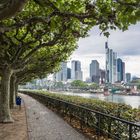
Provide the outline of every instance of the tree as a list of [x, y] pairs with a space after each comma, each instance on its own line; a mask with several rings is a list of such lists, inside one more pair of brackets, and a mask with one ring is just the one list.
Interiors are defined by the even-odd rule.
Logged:
[[23, 9], [24, 5], [27, 1], [28, 0], [1, 0], [0, 3], [0, 20], [14, 16], [15, 14]]
[[99, 87], [100, 86], [96, 83], [92, 83], [89, 87], [92, 89], [98, 89]]
[[[30, 63], [32, 57], [35, 53], [39, 51], [40, 53], [40, 49], [48, 46], [49, 47], [53, 46], [53, 48], [49, 48], [49, 50], [54, 49], [55, 51], [56, 47], [57, 47], [60, 52], [64, 49], [65, 50], [64, 54], [68, 57], [68, 53], [66, 52], [71, 52], [74, 48], [75, 46], [76, 36], [72, 35], [72, 31], [67, 31], [68, 29], [65, 21], [58, 18], [54, 15], [54, 19], [51, 20], [52, 23], [48, 23], [48, 21], [46, 20], [41, 20], [37, 18], [38, 19], [33, 25], [33, 19], [35, 18], [30, 18], [31, 22], [28, 21], [27, 25], [22, 25], [23, 19], [25, 15], [22, 15], [22, 22], [20, 17], [12, 20], [5, 21], [1, 22], [4, 23], [2, 24], [8, 27], [20, 22], [21, 26], [18, 28], [13, 28], [7, 31], [1, 32], [0, 43], [0, 51], [1, 49], [0, 56], [1, 60], [0, 65], [0, 73], [2, 78], [1, 81], [1, 85], [2, 91], [0, 95], [1, 99], [0, 102], [1, 106], [0, 115], [0, 120], [4, 122], [10, 121], [12, 120], [10, 115], [9, 104], [10, 79], [13, 74], [17, 72], [22, 70], [26, 65]], [[28, 7], [28, 6], [32, 6], [29, 2], [29, 5], [27, 5], [27, 9], [23, 12], [24, 14], [28, 13]], [[58, 20], [59, 25], [57, 24], [58, 28], [54, 28], [53, 26], [57, 25], [55, 20]], [[37, 6], [34, 10], [39, 10]], [[32, 15], [27, 14], [27, 17]], [[69, 48], [67, 48], [69, 43], [70, 44]], [[66, 47], [61, 47], [64, 46]]]
[[74, 80], [71, 84], [72, 87], [79, 88], [84, 88], [88, 86], [86, 83], [80, 80]]
[[10, 97], [10, 107], [13, 108], [15, 104], [15, 97], [17, 93], [16, 93], [18, 85], [21, 84], [25, 83], [37, 78], [42, 78], [49, 74], [54, 72], [57, 71], [59, 66], [60, 62], [66, 59], [69, 52], [66, 52], [66, 48], [63, 46], [62, 46], [63, 48], [60, 53], [59, 48], [59, 47], [54, 48], [56, 49], [51, 50], [48, 48], [41, 50], [37, 53], [32, 58], [29, 64], [21, 71], [17, 72], [17, 73], [12, 75], [10, 83], [11, 84]]
[[59, 81], [61, 82], [55, 82], [54, 88], [58, 89], [61, 88], [61, 90], [64, 86], [63, 82]]

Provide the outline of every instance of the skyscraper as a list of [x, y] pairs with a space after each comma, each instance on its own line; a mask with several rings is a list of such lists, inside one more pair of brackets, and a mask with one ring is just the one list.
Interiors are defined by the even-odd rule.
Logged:
[[105, 45], [106, 59], [106, 78], [105, 79], [106, 83], [113, 83], [117, 81], [117, 53], [113, 52], [113, 50], [108, 48], [108, 44], [106, 41]]
[[99, 72], [100, 70], [100, 84], [104, 84], [105, 82], [105, 70], [100, 69]]
[[123, 70], [123, 64], [121, 59], [119, 57], [117, 60], [117, 81], [120, 82], [121, 82], [123, 78], [123, 73], [122, 75], [123, 71], [122, 68]]
[[66, 83], [67, 79], [67, 63], [66, 62], [62, 62], [60, 67], [61, 67], [59, 72], [58, 72], [53, 76], [55, 76], [55, 80], [58, 81], [65, 81]]
[[73, 60], [71, 64], [72, 64], [71, 77], [72, 80], [83, 80], [83, 74], [81, 70], [81, 62], [76, 60]]
[[125, 81], [125, 63], [123, 61], [123, 70], [122, 71], [123, 77], [122, 81], [126, 82]]
[[71, 69], [69, 68], [67, 68], [67, 79], [71, 79]]
[[97, 60], [92, 60], [91, 64], [90, 65], [90, 76], [91, 82], [99, 83], [100, 76], [99, 73], [99, 64]]
[[117, 80], [118, 82], [125, 81], [125, 64], [119, 57], [117, 60]]
[[126, 83], [130, 83], [131, 79], [131, 73], [126, 73]]

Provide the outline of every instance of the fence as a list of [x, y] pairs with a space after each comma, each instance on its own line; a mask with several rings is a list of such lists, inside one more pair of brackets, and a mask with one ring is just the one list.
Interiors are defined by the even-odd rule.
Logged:
[[24, 91], [22, 91], [22, 93], [27, 94], [35, 98], [47, 106], [54, 108], [60, 113], [64, 115], [65, 114], [69, 116], [70, 118], [70, 122], [73, 117], [74, 117], [80, 120], [80, 124], [81, 128], [86, 125], [87, 126], [94, 129], [96, 133], [97, 136], [99, 136], [103, 135], [115, 140], [140, 140], [140, 124], [138, 124], [121, 119], [104, 113], [93, 110], [90, 109], [83, 106], [78, 105], [71, 103], [58, 99], [51, 97], [50, 97], [47, 95], [36, 93]]

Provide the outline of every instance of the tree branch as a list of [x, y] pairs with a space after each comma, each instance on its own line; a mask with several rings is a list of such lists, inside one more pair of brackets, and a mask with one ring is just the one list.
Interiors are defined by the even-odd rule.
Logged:
[[0, 20], [1, 20], [14, 16], [17, 12], [21, 11], [24, 5], [27, 1], [28, 0], [1, 0], [0, 3]]
[[26, 25], [30, 25], [29, 26], [32, 24], [41, 23], [47, 24], [51, 21], [51, 17], [55, 15], [55, 13], [53, 12], [49, 15], [47, 16], [49, 17], [33, 17], [26, 19], [21, 20], [23, 21], [18, 21], [14, 24], [10, 26], [7, 26], [2, 23], [0, 25], [0, 32], [2, 33], [14, 30], [14, 29], [18, 29]]

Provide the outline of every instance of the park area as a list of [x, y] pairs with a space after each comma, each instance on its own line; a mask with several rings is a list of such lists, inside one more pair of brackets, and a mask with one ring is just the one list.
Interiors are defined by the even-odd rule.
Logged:
[[[140, 21], [140, 0], [129, 0], [125, 1], [121, 0], [51, 0], [0, 0], [0, 140], [67, 140], [84, 140], [89, 139], [74, 129], [69, 125], [59, 116], [41, 104], [36, 100], [26, 95], [22, 94], [21, 96], [25, 104], [22, 104], [21, 110], [16, 107], [16, 98], [18, 95], [19, 86], [32, 81], [32, 80], [46, 77], [51, 74], [59, 71], [61, 62], [64, 62], [68, 60], [73, 52], [78, 48], [78, 39], [87, 37], [89, 33], [94, 27], [98, 27], [100, 31], [99, 34], [108, 38], [110, 34], [110, 30], [114, 30], [118, 29], [122, 31], [127, 30], [130, 25], [135, 24]], [[130, 134], [130, 140], [131, 140], [132, 135]]]

